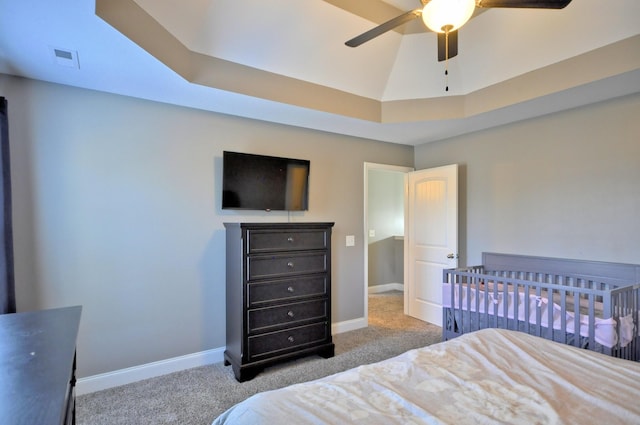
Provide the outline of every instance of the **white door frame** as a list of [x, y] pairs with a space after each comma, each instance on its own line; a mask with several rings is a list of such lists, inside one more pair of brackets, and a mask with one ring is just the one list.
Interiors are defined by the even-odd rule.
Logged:
[[[364, 319], [366, 324], [368, 325], [368, 229], [368, 188], [369, 190], [368, 175], [370, 170], [377, 170], [392, 171], [404, 173], [414, 171], [414, 167], [407, 167], [376, 163], [364, 162], [364, 217], [363, 221], [364, 225], [363, 233], [364, 267], [364, 283], [363, 287], [364, 307]], [[405, 182], [405, 206], [406, 204], [406, 184]]]

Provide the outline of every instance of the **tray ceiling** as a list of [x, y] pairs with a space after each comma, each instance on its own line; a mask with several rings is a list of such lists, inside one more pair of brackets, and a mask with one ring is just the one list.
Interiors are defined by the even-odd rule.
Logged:
[[[420, 4], [417, 0], [397, 0], [357, 2], [345, 0], [271, 0], [265, 3], [230, 0], [134, 0], [60, 1], [26, 0], [1, 4], [8, 13], [0, 14], [0, 37], [6, 54], [0, 56], [0, 72], [269, 121], [385, 141], [415, 145], [640, 91], [640, 1], [624, 0], [608, 3], [605, 9], [598, 0], [576, 0], [561, 11], [541, 10], [490, 9], [475, 17], [460, 30], [459, 55], [445, 64], [436, 61], [436, 37], [417, 20], [353, 49], [344, 45], [345, 41]], [[77, 54], [79, 68], [63, 70], [51, 60], [53, 48]]]

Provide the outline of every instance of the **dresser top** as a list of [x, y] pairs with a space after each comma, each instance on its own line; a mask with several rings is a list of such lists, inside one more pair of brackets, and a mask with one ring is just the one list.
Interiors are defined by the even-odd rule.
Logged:
[[335, 224], [332, 222], [259, 222], [257, 223], [253, 222], [249, 223], [245, 222], [238, 222], [234, 223], [228, 222], [224, 222], [224, 226], [228, 228], [231, 227], [241, 227], [264, 228], [321, 228], [331, 227]]
[[80, 306], [47, 310], [0, 315], [0, 408], [3, 424], [60, 424], [66, 413], [66, 400], [69, 382], [71, 378], [81, 311]]

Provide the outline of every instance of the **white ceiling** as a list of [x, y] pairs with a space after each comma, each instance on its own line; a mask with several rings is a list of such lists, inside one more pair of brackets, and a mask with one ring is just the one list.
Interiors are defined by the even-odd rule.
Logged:
[[[267, 1], [209, 0], [129, 0], [101, 0], [111, 12], [97, 17], [95, 0], [0, 0], [0, 69], [2, 73], [263, 120], [396, 143], [416, 145], [640, 91], [640, 0], [609, 0], [604, 8], [602, 0], [575, 0], [564, 10], [491, 9], [473, 19], [460, 30], [459, 55], [448, 62], [449, 78], [444, 77], [445, 64], [436, 61], [436, 36], [429, 32], [390, 32], [356, 48], [345, 47], [344, 42], [378, 24], [322, 0], [271, 0]], [[183, 75], [198, 69], [183, 72], [164, 56], [176, 53], [153, 48], [145, 27], [134, 22], [128, 27], [119, 24], [137, 17], [127, 11], [136, 4], [187, 51], [224, 61], [226, 68], [207, 68], [208, 74], [225, 73], [232, 75], [207, 75], [192, 79]], [[313, 104], [317, 89], [332, 89], [326, 99], [337, 93], [374, 106], [378, 118]], [[277, 87], [260, 90], [261, 76], [285, 76], [282, 90], [290, 90], [289, 82], [306, 82], [295, 93], [279, 96]], [[79, 68], [66, 66], [66, 61], [55, 60], [54, 47], [77, 54]], [[419, 0], [384, 0], [402, 12], [419, 6]], [[243, 73], [233, 74], [236, 65], [258, 76], [258, 81], [243, 80]]]

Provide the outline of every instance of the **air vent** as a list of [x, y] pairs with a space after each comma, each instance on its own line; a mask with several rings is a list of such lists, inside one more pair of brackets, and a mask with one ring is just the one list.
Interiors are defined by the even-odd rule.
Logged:
[[73, 59], [73, 55], [72, 52], [58, 49], [54, 49], [54, 53], [57, 58], [60, 59], [72, 60]]
[[52, 52], [55, 63], [61, 66], [74, 68], [79, 69], [79, 64], [77, 51], [55, 47], [50, 47]]

